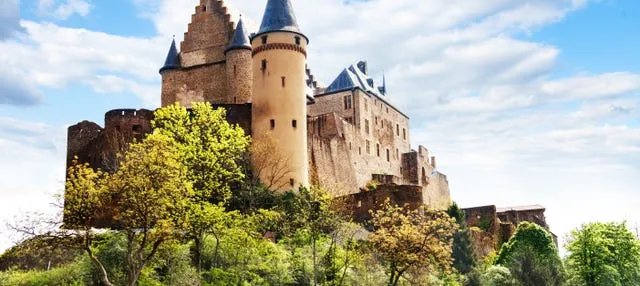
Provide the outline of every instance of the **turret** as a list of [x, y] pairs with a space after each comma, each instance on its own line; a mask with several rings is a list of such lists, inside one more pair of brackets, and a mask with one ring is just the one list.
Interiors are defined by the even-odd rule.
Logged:
[[252, 49], [250, 41], [242, 20], [241, 18], [238, 23], [229, 47], [225, 50], [227, 83], [233, 83], [228, 85], [229, 101], [236, 104], [246, 103], [251, 102], [253, 83], [252, 56]]
[[175, 102], [176, 98], [174, 90], [171, 88], [177, 85], [176, 81], [177, 81], [176, 75], [181, 68], [181, 62], [180, 55], [177, 49], [175, 39], [173, 39], [167, 57], [163, 66], [159, 71], [161, 75], [162, 81], [161, 106], [166, 106]]
[[[251, 37], [251, 42], [253, 53], [253, 71], [252, 130], [254, 144], [260, 144], [269, 141], [272, 151], [269, 155], [282, 157], [274, 161], [287, 163], [285, 170], [262, 170], [259, 175], [262, 182], [274, 185], [276, 189], [283, 191], [295, 188], [301, 185], [307, 186], [309, 177], [307, 148], [306, 69], [306, 51], [308, 43], [308, 39], [299, 29], [290, 0], [268, 0], [264, 16], [258, 33]], [[274, 178], [268, 175], [277, 173], [285, 175]], [[270, 165], [265, 168], [282, 168], [282, 166]]]
[[179, 54], [176, 46], [175, 39], [173, 39], [167, 56], [164, 65], [159, 71], [161, 75], [166, 71], [171, 70], [178, 69], [181, 67], [180, 62]]

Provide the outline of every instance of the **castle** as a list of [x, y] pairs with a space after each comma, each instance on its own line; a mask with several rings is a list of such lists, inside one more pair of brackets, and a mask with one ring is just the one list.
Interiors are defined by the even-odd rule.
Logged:
[[[240, 19], [237, 24], [232, 21], [223, 0], [200, 0], [179, 48], [173, 40], [164, 65], [160, 70], [162, 81], [161, 105], [166, 106], [177, 102], [187, 107], [196, 102], [210, 102], [216, 107], [227, 108], [227, 120], [242, 127], [252, 138], [252, 143], [270, 147], [268, 155], [282, 157], [283, 161], [268, 157], [263, 165], [258, 175], [263, 183], [268, 182], [275, 190], [286, 190], [302, 185], [316, 184], [325, 187], [335, 196], [347, 196], [353, 199], [353, 205], [356, 215], [367, 217], [367, 210], [390, 198], [397, 203], [424, 204], [441, 209], [448, 207], [451, 201], [447, 177], [436, 169], [436, 158], [430, 156], [428, 149], [422, 146], [413, 149], [410, 143], [409, 116], [391, 104], [384, 82], [379, 86], [369, 75], [367, 64], [364, 60], [347, 67], [326, 87], [318, 83], [306, 64], [309, 39], [298, 26], [290, 0], [268, 0], [260, 29], [251, 35]], [[115, 172], [115, 155], [122, 146], [151, 132], [152, 110], [119, 109], [106, 112], [104, 128], [87, 121], [69, 127], [67, 165], [74, 156], [94, 167]]]

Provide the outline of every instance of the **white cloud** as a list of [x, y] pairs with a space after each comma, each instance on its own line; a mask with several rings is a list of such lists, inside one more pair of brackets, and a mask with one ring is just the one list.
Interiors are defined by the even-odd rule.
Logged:
[[72, 15], [77, 14], [84, 17], [88, 15], [92, 7], [89, 1], [79, 0], [66, 0], [62, 1], [54, 0], [39, 0], [38, 5], [38, 11], [40, 15], [54, 17], [61, 20], [65, 20], [72, 16]]
[[19, 4], [18, 0], [4, 0], [0, 2], [0, 40], [3, 40], [12, 36], [16, 31], [23, 31], [19, 24], [20, 16], [20, 11]]

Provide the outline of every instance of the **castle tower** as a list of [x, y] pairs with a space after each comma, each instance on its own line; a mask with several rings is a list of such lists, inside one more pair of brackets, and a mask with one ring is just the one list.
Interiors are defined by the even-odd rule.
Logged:
[[[250, 39], [253, 50], [253, 74], [252, 135], [255, 143], [270, 142], [273, 150], [269, 155], [282, 157], [283, 161], [288, 163], [286, 170], [262, 170], [259, 175], [262, 182], [271, 184], [277, 189], [282, 191], [308, 184], [307, 136], [306, 81], [305, 75], [306, 50], [308, 43], [308, 38], [299, 30], [292, 6], [289, 0], [268, 0], [259, 32]], [[276, 178], [268, 176], [277, 173], [285, 174]], [[283, 168], [276, 165], [267, 165], [266, 168]]]
[[229, 97], [232, 103], [238, 104], [251, 102], [253, 83], [252, 56], [252, 49], [248, 35], [241, 18], [238, 23], [229, 47], [225, 50], [227, 83], [234, 83], [228, 85]]

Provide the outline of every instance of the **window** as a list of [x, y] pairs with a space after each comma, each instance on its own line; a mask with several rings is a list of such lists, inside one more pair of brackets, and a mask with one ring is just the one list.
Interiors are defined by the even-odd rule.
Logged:
[[360, 146], [358, 150], [359, 151], [359, 155], [362, 155], [361, 148]]
[[281, 82], [283, 89], [286, 85], [286, 77], [282, 76], [284, 77], [281, 77], [281, 78], [282, 84]]
[[262, 41], [262, 44], [267, 44], [267, 38], [269, 37], [265, 36], [263, 36], [261, 37]]
[[290, 186], [293, 187], [294, 187], [295, 183], [295, 180], [292, 178], [290, 178]]
[[272, 130], [275, 128], [275, 121], [276, 120], [272, 119], [270, 121], [270, 126]]
[[407, 139], [406, 134], [406, 130], [407, 129], [403, 128], [403, 139], [406, 140]]
[[399, 161], [400, 158], [399, 153], [399, 149], [396, 149], [396, 157]]
[[368, 111], [368, 100], [366, 99], [364, 99], [364, 110], [367, 111]]
[[237, 74], [237, 68], [235, 64], [233, 67], [234, 78]]
[[352, 96], [350, 95], [344, 97], [344, 108], [347, 109], [351, 109], [352, 107]]
[[141, 125], [137, 125], [137, 124], [133, 126], [132, 130], [134, 133], [138, 133], [142, 132], [142, 127]]
[[378, 118], [379, 117], [375, 116], [375, 124], [377, 127], [378, 123]]
[[366, 142], [366, 148], [367, 154], [370, 154], [370, 142], [368, 139]]
[[384, 128], [384, 124], [385, 120], [383, 119], [381, 120], [382, 128]]
[[353, 117], [348, 117], [344, 118], [344, 120], [348, 123], [353, 124]]
[[296, 35], [295, 40], [296, 45], [300, 46], [301, 42], [301, 40], [299, 36], [297, 36]]
[[386, 113], [389, 113], [389, 109], [390, 108], [386, 107]]
[[369, 122], [366, 118], [365, 120], [365, 130], [366, 134], [369, 134]]
[[399, 124], [396, 125], [396, 130], [397, 136], [400, 136], [399, 129]]
[[207, 7], [205, 6], [203, 6], [202, 9], [203, 12], [206, 12], [207, 11]]
[[378, 142], [376, 145], [376, 153], [379, 158], [380, 156], [380, 146]]
[[261, 63], [261, 69], [263, 72], [266, 71], [267, 67], [267, 60], [265, 59], [263, 59]]
[[297, 128], [297, 120], [292, 120], [292, 126], [294, 129]]
[[352, 150], [352, 144], [353, 143], [349, 142], [349, 150]]
[[388, 149], [386, 149], [386, 157], [388, 162], [390, 162], [390, 150]]

